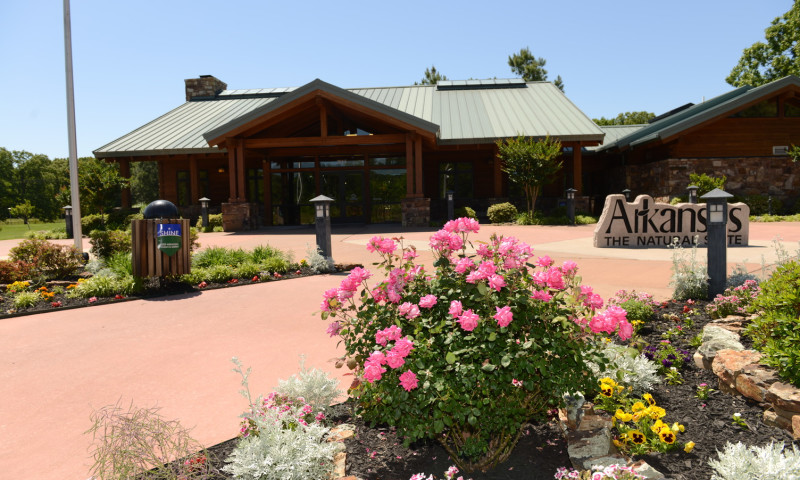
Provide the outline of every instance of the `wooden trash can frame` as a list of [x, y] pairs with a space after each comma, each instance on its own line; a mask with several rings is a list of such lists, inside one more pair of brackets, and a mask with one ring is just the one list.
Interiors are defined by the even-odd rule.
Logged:
[[[133, 275], [140, 277], [160, 277], [181, 275], [190, 273], [191, 261], [190, 248], [191, 236], [189, 219], [146, 219], [146, 220], [132, 220], [132, 257]], [[157, 246], [157, 233], [159, 224], [177, 224], [181, 226], [181, 247], [174, 255], [170, 256], [159, 250]]]

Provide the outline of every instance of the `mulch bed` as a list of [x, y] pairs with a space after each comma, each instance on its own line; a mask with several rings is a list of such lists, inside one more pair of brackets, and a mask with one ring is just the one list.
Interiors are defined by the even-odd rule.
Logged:
[[[182, 282], [156, 278], [148, 279], [145, 288], [142, 292], [128, 296], [97, 297], [93, 300], [85, 298], [70, 298], [64, 293], [57, 294], [45, 301], [40, 301], [32, 307], [16, 309], [8, 298], [4, 295], [0, 295], [0, 319], [40, 313], [57, 310], [73, 309], [140, 299], [149, 299], [182, 294], [198, 293], [204, 290], [209, 290], [293, 279], [316, 275], [313, 271], [305, 267], [297, 270], [275, 275], [263, 275], [256, 281], [251, 278], [235, 279], [225, 283], [218, 283], [206, 282], [205, 286], [192, 285]], [[347, 264], [337, 264], [335, 273], [346, 272], [359, 265]], [[81, 277], [77, 276], [68, 280], [61, 281], [57, 283], [64, 288], [71, 283], [76, 283]]]
[[[764, 406], [740, 396], [732, 396], [715, 390], [706, 401], [694, 397], [697, 385], [706, 383], [716, 390], [718, 380], [711, 372], [699, 369], [692, 362], [683, 369], [683, 384], [673, 385], [664, 382], [656, 386], [652, 393], [658, 405], [666, 409], [668, 422], [676, 421], [685, 425], [687, 431], [681, 435], [680, 441], [695, 441], [696, 447], [688, 454], [679, 449], [669, 454], [653, 454], [640, 457], [669, 478], [676, 480], [708, 480], [713, 472], [707, 463], [730, 442], [762, 446], [772, 441], [792, 443], [791, 435], [783, 430], [765, 425], [762, 421]], [[415, 473], [435, 474], [439, 479], [452, 463], [442, 448], [434, 442], [420, 442], [404, 449], [401, 439], [391, 427], [383, 426], [371, 427], [353, 413], [351, 404], [337, 405], [329, 417], [336, 423], [350, 423], [356, 426], [355, 436], [347, 440], [347, 474], [367, 480], [407, 480]], [[509, 460], [490, 472], [464, 475], [474, 480], [525, 480], [552, 479], [557, 467], [570, 467], [566, 444], [554, 422], [529, 426]], [[668, 301], [658, 312], [655, 319], [648, 322], [641, 336], [649, 345], [663, 340], [661, 334], [676, 325], [673, 321], [663, 318], [662, 313], [682, 315], [686, 303]], [[695, 310], [693, 327], [684, 327], [684, 334], [671, 340], [675, 347], [695, 352], [688, 342], [711, 320], [703, 311], [706, 301], [688, 306]], [[212, 461], [219, 469], [237, 442], [233, 439], [213, 447], [209, 451]], [[745, 429], [734, 424], [731, 417], [738, 412], [751, 428]]]

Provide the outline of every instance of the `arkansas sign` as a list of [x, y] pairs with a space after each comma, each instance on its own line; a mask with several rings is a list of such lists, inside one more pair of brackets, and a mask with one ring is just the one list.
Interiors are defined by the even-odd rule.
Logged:
[[[697, 245], [707, 244], [707, 209], [705, 204], [695, 204], [683, 203], [675, 205], [656, 203], [652, 197], [647, 195], [639, 195], [632, 204], [627, 202], [623, 194], [607, 195], [602, 215], [594, 231], [594, 246], [598, 248], [619, 247], [664, 247], [672, 244], [675, 239], [683, 246], [692, 245], [697, 237]], [[727, 237], [727, 246], [747, 246], [749, 238], [749, 206], [743, 203], [728, 204]]]

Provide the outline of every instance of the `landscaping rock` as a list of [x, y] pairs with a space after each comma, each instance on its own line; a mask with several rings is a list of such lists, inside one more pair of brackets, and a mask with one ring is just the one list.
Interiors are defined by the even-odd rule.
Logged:
[[743, 324], [745, 320], [744, 317], [737, 315], [730, 315], [724, 318], [711, 321], [709, 326], [713, 326], [717, 327], [722, 328], [738, 335], [743, 328]]
[[768, 410], [764, 411], [763, 420], [764, 424], [775, 427], [783, 429], [783, 430], [792, 431], [792, 421], [780, 415], [776, 411]]
[[736, 390], [740, 392], [743, 396], [750, 398], [758, 402], [765, 402], [768, 389], [774, 383], [778, 381], [778, 377], [773, 370], [768, 369], [761, 365], [754, 364], [744, 366], [735, 381]]
[[739, 336], [736, 334], [719, 326], [707, 325], [703, 330], [703, 342], [697, 352], [702, 357], [699, 359], [694, 359], [699, 368], [711, 369], [712, 363], [718, 351], [723, 350], [744, 350], [744, 346], [739, 341]]
[[769, 402], [781, 409], [793, 412], [800, 413], [800, 390], [790, 384], [779, 382], [775, 382], [769, 388], [766, 399]]
[[757, 364], [763, 354], [753, 350], [736, 350], [724, 349], [716, 352], [716, 355], [712, 363], [712, 370], [719, 379], [721, 389], [728, 391], [736, 391], [736, 378], [742, 371], [743, 367], [753, 364]]
[[796, 415], [792, 417], [792, 432], [794, 440], [800, 440], [800, 415]]
[[[599, 430], [583, 431], [575, 431], [567, 433], [568, 451], [571, 462], [576, 469], [591, 469], [594, 460], [609, 456], [611, 452], [611, 434], [609, 428], [603, 428]], [[622, 463], [626, 462], [623, 458]]]
[[656, 480], [663, 479], [666, 477], [643, 460], [640, 460], [630, 465], [636, 473], [642, 476], [646, 479], [651, 480]]

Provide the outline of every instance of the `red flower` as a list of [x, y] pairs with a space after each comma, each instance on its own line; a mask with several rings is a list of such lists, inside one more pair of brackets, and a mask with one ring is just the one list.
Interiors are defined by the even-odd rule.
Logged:
[[283, 276], [280, 273], [276, 272], [274, 274], [275, 279], [276, 278], [280, 278]]
[[691, 308], [687, 305], [686, 304], [683, 308], [683, 313], [689, 313], [691, 312]]
[[198, 285], [199, 288], [204, 288], [208, 286], [207, 282], [203, 281], [201, 281]]
[[57, 308], [62, 306], [62, 302], [60, 301], [54, 301], [56, 302], [51, 302], [51, 304], [52, 306]]
[[251, 281], [254, 282], [258, 282], [260, 279], [258, 275], [255, 275], [252, 279]]
[[238, 279], [234, 278], [227, 281], [229, 282], [226, 282], [230, 284], [234, 284], [238, 283]]
[[116, 294], [115, 297], [115, 299], [120, 300], [126, 298], [120, 294]]
[[296, 272], [297, 275], [301, 275], [302, 273], [302, 271], [298, 269]]

